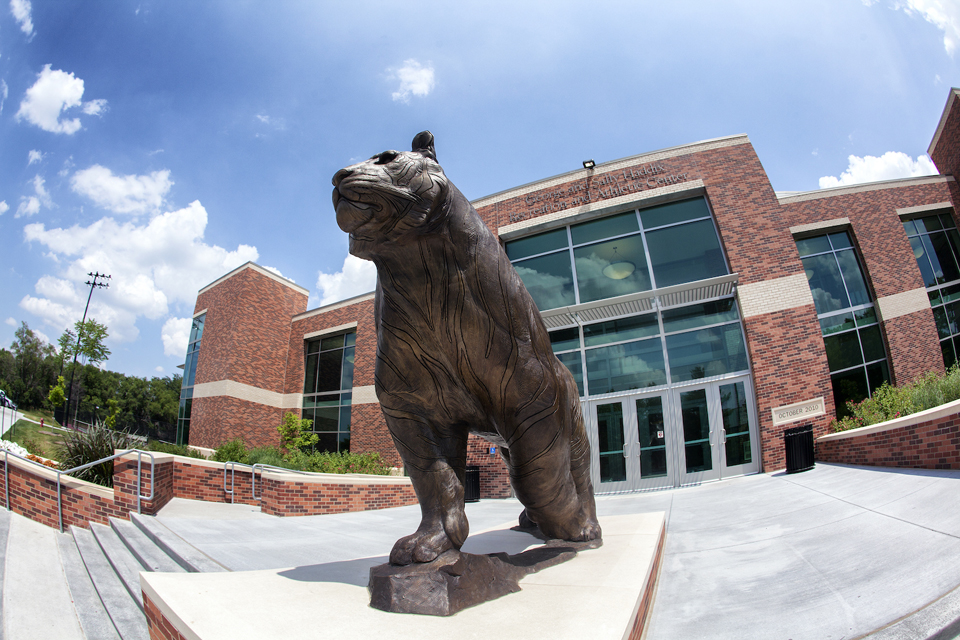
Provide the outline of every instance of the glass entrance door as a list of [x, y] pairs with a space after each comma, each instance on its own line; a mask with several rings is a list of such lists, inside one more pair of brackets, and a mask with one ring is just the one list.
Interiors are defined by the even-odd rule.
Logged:
[[756, 445], [758, 436], [749, 377], [680, 388], [658, 394], [636, 395], [586, 402], [585, 416], [591, 443], [594, 487], [598, 494], [664, 488], [702, 482], [760, 471]]
[[744, 378], [696, 387], [691, 387], [675, 390], [679, 414], [676, 418], [682, 427], [683, 443], [681, 451], [681, 484], [691, 484], [759, 471], [759, 461], [756, 457], [754, 444], [757, 440], [756, 420], [753, 405], [749, 400], [752, 395], [749, 378]]

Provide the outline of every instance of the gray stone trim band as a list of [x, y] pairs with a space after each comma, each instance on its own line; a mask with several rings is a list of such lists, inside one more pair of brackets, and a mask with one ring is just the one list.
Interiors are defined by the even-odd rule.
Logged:
[[925, 288], [919, 288], [913, 290], [879, 298], [876, 302], [881, 321], [883, 321], [910, 314], [922, 310], [932, 308]]
[[917, 185], [932, 184], [955, 181], [954, 176], [928, 176], [922, 177], [892, 180], [829, 188], [787, 195], [779, 198], [780, 204], [784, 205], [818, 199], [886, 189], [896, 188]]
[[953, 204], [949, 202], [937, 203], [896, 209], [897, 215], [902, 217], [924, 212], [948, 208], [953, 209]]
[[743, 317], [746, 318], [815, 304], [805, 274], [798, 274], [750, 284], [741, 284], [738, 288], [737, 293]]
[[292, 394], [284, 394], [263, 389], [250, 385], [230, 380], [221, 380], [219, 381], [195, 384], [193, 388], [193, 398], [220, 397], [224, 396], [279, 408], [299, 409], [302, 404], [302, 394], [298, 393]]
[[497, 231], [499, 237], [504, 240], [534, 232], [546, 230], [598, 217], [630, 206], [641, 207], [651, 206], [673, 200], [705, 193], [704, 183], [700, 178], [689, 181], [616, 197], [574, 208], [548, 214], [499, 227]]
[[815, 222], [801, 225], [793, 226], [789, 228], [790, 233], [795, 236], [816, 231], [821, 231], [825, 232], [836, 229], [837, 230], [844, 228], [849, 227], [851, 223], [849, 218], [845, 217], [841, 218]]

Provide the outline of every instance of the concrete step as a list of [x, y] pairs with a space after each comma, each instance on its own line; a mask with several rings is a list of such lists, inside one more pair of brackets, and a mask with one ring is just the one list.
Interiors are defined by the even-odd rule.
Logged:
[[145, 568], [123, 542], [113, 528], [101, 524], [91, 523], [90, 529], [107, 559], [133, 599], [137, 602], [138, 607], [143, 610], [142, 594], [139, 575]]
[[139, 529], [170, 557], [188, 572], [221, 572], [229, 570], [195, 547], [185, 541], [155, 518], [131, 513], [130, 518], [134, 525]]
[[125, 583], [118, 574], [92, 532], [72, 525], [71, 531], [81, 557], [94, 586], [108, 614], [121, 638], [125, 640], [146, 640], [149, 636], [145, 617], [137, 600], [133, 598]]
[[57, 540], [61, 561], [68, 586], [82, 631], [88, 640], [121, 640], [119, 635], [92, 581], [78, 549], [76, 542], [71, 534], [57, 534]]
[[177, 572], [184, 572], [185, 570], [159, 547], [140, 529], [130, 521], [111, 518], [109, 522], [111, 527], [143, 567], [145, 571], [170, 573]]

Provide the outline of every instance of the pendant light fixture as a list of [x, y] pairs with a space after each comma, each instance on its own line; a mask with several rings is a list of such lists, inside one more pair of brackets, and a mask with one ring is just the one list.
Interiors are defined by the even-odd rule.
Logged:
[[617, 247], [614, 245], [614, 255], [611, 263], [604, 267], [602, 271], [604, 276], [614, 280], [621, 280], [631, 275], [636, 268], [633, 262], [621, 259], [617, 252]]

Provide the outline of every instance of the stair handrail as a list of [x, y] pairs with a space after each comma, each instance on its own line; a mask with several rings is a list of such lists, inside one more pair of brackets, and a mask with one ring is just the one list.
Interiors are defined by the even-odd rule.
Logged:
[[251, 479], [252, 491], [252, 496], [253, 500], [262, 500], [262, 491], [260, 496], [257, 496], [256, 489], [256, 477], [257, 469], [260, 469], [261, 476], [264, 469], [280, 471], [280, 472], [293, 473], [305, 475], [312, 475], [314, 472], [301, 471], [278, 466], [259, 463], [252, 465]]
[[[3, 448], [4, 458], [4, 476], [6, 509], [12, 511], [9, 495], [9, 465], [8, 460], [11, 455], [30, 464], [37, 466], [57, 474], [57, 497], [59, 530], [63, 534], [62, 497], [61, 493], [62, 483], [61, 477], [99, 464], [119, 458], [131, 453], [137, 453], [137, 480], [136, 484], [137, 504], [137, 514], [141, 514], [141, 500], [153, 501], [155, 493], [155, 461], [153, 453], [136, 449], [129, 449], [95, 461], [66, 470], [54, 469]], [[150, 492], [147, 496], [142, 495], [142, 457], [145, 455], [150, 457]]]

